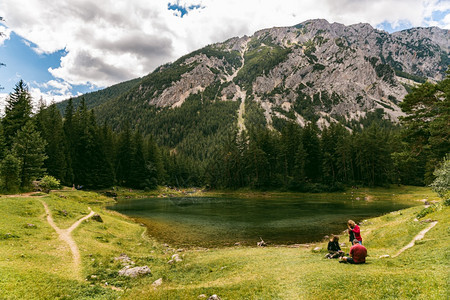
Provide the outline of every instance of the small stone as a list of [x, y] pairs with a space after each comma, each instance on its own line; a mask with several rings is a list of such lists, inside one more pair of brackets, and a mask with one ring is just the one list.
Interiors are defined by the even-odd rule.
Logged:
[[132, 265], [135, 263], [131, 260], [132, 259], [125, 254], [123, 252], [119, 257], [115, 257], [114, 260], [117, 260], [121, 262], [123, 266], [124, 265]]
[[182, 260], [179, 256], [178, 254], [174, 254], [173, 256], [172, 254], [172, 260], [175, 262], [181, 262]]
[[211, 295], [208, 299], [209, 300], [221, 300], [221, 298], [215, 294]]
[[322, 248], [320, 247], [316, 247], [312, 250], [315, 252], [318, 252], [322, 250]]
[[238, 246], [242, 245], [241, 244], [240, 242], [237, 242], [233, 245]]
[[162, 245], [165, 247], [169, 247], [169, 245], [165, 243], [165, 244]]
[[157, 287], [161, 285], [163, 281], [162, 278], [160, 278], [158, 279], [152, 283], [153, 288], [154, 287]]
[[96, 279], [98, 277], [95, 275], [91, 275], [90, 278], [92, 279]]

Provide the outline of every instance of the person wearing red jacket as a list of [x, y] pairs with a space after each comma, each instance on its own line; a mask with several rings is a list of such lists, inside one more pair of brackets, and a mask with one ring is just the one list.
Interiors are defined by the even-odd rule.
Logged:
[[349, 220], [348, 223], [348, 227], [349, 235], [351, 236], [352, 232], [353, 234], [355, 239], [362, 245], [362, 238], [360, 232], [360, 228], [353, 220]]
[[342, 257], [342, 260], [340, 260], [340, 263], [361, 264], [365, 263], [365, 259], [367, 255], [367, 249], [362, 245], [361, 245], [357, 239], [353, 239], [353, 245], [350, 250], [350, 257]]

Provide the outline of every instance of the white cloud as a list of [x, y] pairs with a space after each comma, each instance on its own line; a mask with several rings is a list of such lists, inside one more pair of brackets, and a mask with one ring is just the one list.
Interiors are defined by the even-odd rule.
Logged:
[[[229, 0], [225, 1], [209, 0], [162, 1], [158, 0], [105, 0], [101, 1], [77, 0], [2, 0], [0, 4], [0, 16], [4, 16], [8, 21], [8, 26], [21, 36], [37, 45], [37, 52], [49, 53], [65, 48], [68, 54], [61, 59], [61, 66], [48, 70], [55, 76], [70, 84], [83, 84], [90, 83], [99, 86], [105, 86], [147, 74], [159, 65], [174, 60], [182, 55], [211, 43], [223, 41], [234, 36], [250, 35], [258, 30], [275, 26], [290, 26], [312, 18], [324, 18], [331, 22], [339, 22], [348, 25], [361, 22], [366, 22], [374, 26], [386, 21], [394, 28], [401, 22], [417, 26], [439, 25], [449, 28], [450, 18], [448, 14], [440, 21], [431, 19], [434, 11], [448, 12], [450, 8], [450, 1], [426, 0], [288, 0], [284, 1], [240, 0]], [[201, 5], [201, 8], [191, 10], [182, 19], [179, 12], [168, 10], [168, 3], [176, 3], [181, 6]]]

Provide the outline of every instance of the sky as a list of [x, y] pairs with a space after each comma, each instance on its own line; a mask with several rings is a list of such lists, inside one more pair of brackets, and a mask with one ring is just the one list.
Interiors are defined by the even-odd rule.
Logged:
[[93, 91], [127, 80], [146, 75], [162, 64], [173, 61], [183, 55], [212, 43], [221, 42], [236, 36], [251, 35], [257, 30], [279, 26], [291, 26], [311, 19], [322, 18], [347, 25], [358, 23], [369, 23], [374, 27], [390, 32], [416, 27], [438, 26], [450, 30], [450, 0], [444, 0], [264, 0], [165, 0], [104, 0], [100, 1], [84, 0], [0, 0], [0, 15], [4, 20], [0, 24], [0, 62], [6, 65], [0, 67], [0, 104], [13, 89], [16, 83], [22, 78], [27, 84], [34, 100], [43, 99], [46, 103], [61, 101], [80, 94]]

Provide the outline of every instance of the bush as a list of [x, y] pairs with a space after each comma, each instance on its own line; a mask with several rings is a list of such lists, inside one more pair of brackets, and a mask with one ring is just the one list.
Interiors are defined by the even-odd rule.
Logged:
[[441, 166], [435, 170], [434, 174], [436, 178], [432, 184], [430, 185], [435, 192], [444, 200], [444, 204], [448, 205], [450, 197], [450, 154], [446, 154], [448, 155], [445, 157]]
[[38, 183], [39, 188], [43, 191], [47, 192], [47, 193], [52, 189], [56, 189], [60, 188], [61, 185], [59, 180], [52, 176], [46, 175]]

